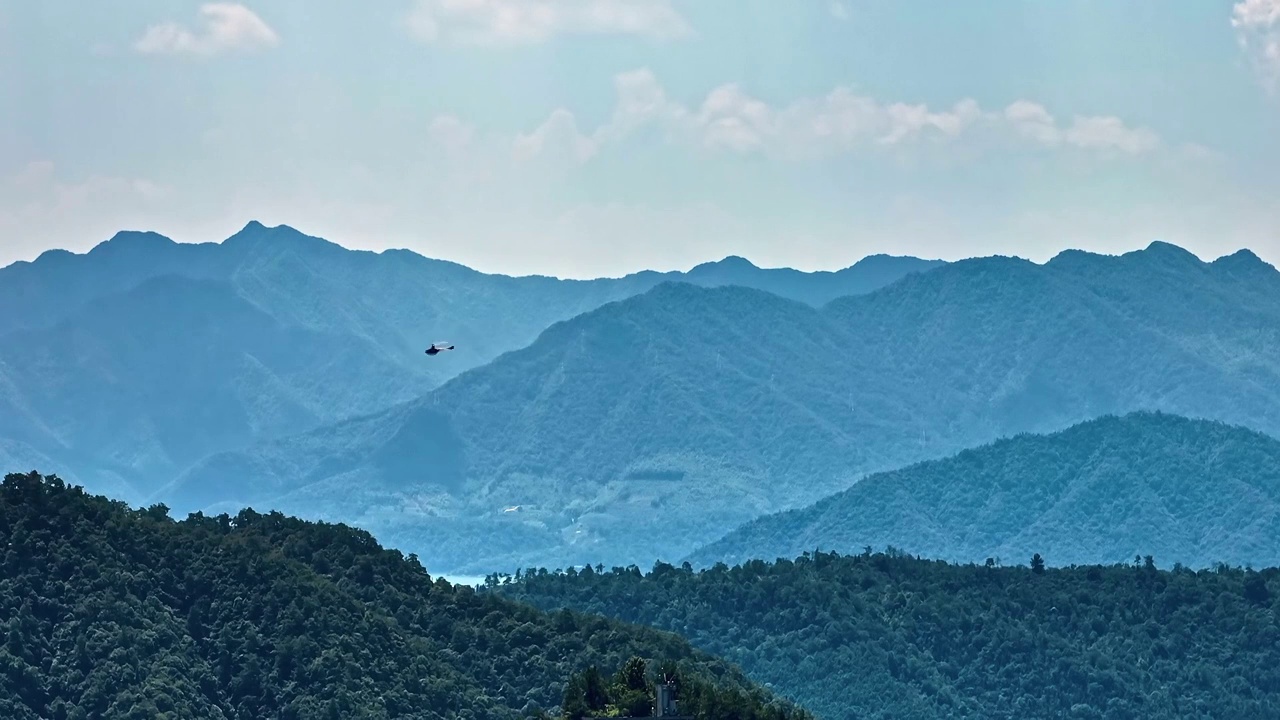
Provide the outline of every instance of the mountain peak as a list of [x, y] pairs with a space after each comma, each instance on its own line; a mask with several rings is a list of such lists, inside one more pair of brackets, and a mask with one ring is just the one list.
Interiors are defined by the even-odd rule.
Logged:
[[267, 226], [255, 219], [249, 221], [243, 228], [231, 236], [228, 240], [238, 238], [259, 238], [276, 233], [301, 234], [299, 231], [287, 225], [279, 225], [272, 227]]
[[322, 238], [308, 235], [293, 227], [285, 224], [267, 226], [257, 220], [250, 220], [242, 229], [225, 240], [223, 245], [230, 246], [240, 245], [255, 246], [271, 244], [283, 244], [300, 245], [310, 248], [339, 248], [340, 246]]
[[1177, 245], [1164, 241], [1157, 240], [1151, 242], [1141, 253], [1146, 256], [1183, 262], [1190, 261], [1196, 264], [1202, 264], [1201, 260], [1191, 252]]
[[1085, 250], [1074, 248], [1067, 248], [1059, 252], [1048, 261], [1045, 265], [1064, 264], [1072, 264], [1082, 262], [1086, 262], [1100, 256]]
[[1239, 271], [1248, 271], [1265, 270], [1274, 272], [1276, 268], [1259, 257], [1249, 249], [1240, 249], [1234, 253], [1220, 257], [1212, 262], [1212, 266]]
[[76, 257], [76, 254], [68, 250], [59, 248], [52, 248], [42, 252], [33, 263], [18, 261], [13, 265], [24, 265], [39, 264], [44, 265], [55, 262], [62, 262], [68, 259]]
[[149, 249], [173, 245], [174, 243], [170, 238], [152, 231], [143, 231], [123, 230], [116, 233], [109, 239], [99, 244], [90, 250], [90, 254], [118, 251], [122, 249]]
[[744, 257], [735, 255], [730, 255], [718, 261], [714, 261], [702, 263], [696, 266], [689, 271], [692, 274], [711, 271], [735, 271], [754, 270], [759, 268], [756, 265]]
[[718, 264], [727, 267], [733, 267], [756, 268], [757, 266], [745, 257], [736, 255], [730, 255], [722, 259]]

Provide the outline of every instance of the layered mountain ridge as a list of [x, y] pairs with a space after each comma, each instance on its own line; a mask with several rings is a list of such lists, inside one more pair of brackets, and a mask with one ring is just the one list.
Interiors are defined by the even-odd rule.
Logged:
[[1223, 423], [1142, 412], [1096, 419], [1047, 435], [1021, 434], [951, 456], [869, 476], [848, 489], [804, 508], [758, 518], [686, 558], [696, 566], [743, 563], [755, 558], [790, 558], [817, 548], [847, 554], [891, 546], [921, 556], [955, 562], [1019, 559], [1036, 552], [1052, 565], [1123, 563], [1144, 554], [1202, 569], [1220, 562], [1258, 567], [1280, 566], [1280, 551], [1272, 540], [1280, 530], [1280, 441], [1262, 433]]
[[[836, 294], [864, 291], [941, 263], [879, 255], [836, 273], [814, 273], [758, 268], [737, 258], [701, 265], [688, 273], [643, 272], [616, 279], [584, 280], [490, 275], [407, 251], [357, 252], [286, 226], [268, 228], [255, 221], [221, 243], [180, 244], [154, 232], [121, 232], [83, 255], [51, 250], [34, 261], [0, 269], [0, 407], [6, 420], [0, 431], [16, 460], [28, 456], [50, 460], [41, 465], [123, 498], [141, 501], [204, 456], [294, 434], [415, 399], [457, 374], [531, 342], [550, 324], [645, 290], [672, 276], [703, 284], [758, 284], [821, 302]], [[421, 349], [440, 338], [455, 342], [460, 351], [426, 359]]]
[[[1280, 274], [1248, 252], [1206, 263], [1175, 247], [1160, 243], [1120, 257], [1068, 252], [1043, 265], [1005, 257], [970, 259], [908, 276], [879, 290], [814, 306], [755, 289], [668, 283], [550, 326], [534, 343], [458, 376], [417, 401], [301, 435], [206, 459], [157, 496], [187, 508], [264, 504], [315, 517], [350, 519], [414, 550], [442, 570], [471, 573], [529, 564], [627, 563], [680, 558], [758, 516], [808, 505], [872, 473], [947, 455], [1017, 433], [1050, 433], [1103, 415], [1148, 410], [1218, 420], [1274, 434], [1280, 432]], [[223, 483], [236, 474], [257, 479], [251, 488]]]

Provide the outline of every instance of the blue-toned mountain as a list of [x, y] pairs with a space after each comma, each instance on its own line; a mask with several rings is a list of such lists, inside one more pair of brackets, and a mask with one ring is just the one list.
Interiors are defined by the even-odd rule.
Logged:
[[[758, 268], [739, 257], [701, 265], [687, 273], [643, 272], [620, 278], [581, 280], [493, 275], [405, 251], [356, 252], [285, 226], [269, 228], [254, 221], [222, 243], [179, 244], [153, 232], [122, 232], [82, 256], [57, 250], [0, 271], [0, 435], [15, 463], [29, 457], [49, 459], [39, 465], [126, 499], [141, 500], [203, 456], [290, 435], [415, 399], [461, 372], [531, 343], [551, 324], [647, 290], [675, 276], [709, 287], [730, 284], [756, 286], [816, 303], [850, 292], [864, 292], [942, 263], [877, 255], [833, 274]], [[437, 339], [453, 341], [459, 350], [427, 359], [422, 349]]]
[[669, 283], [549, 327], [533, 344], [464, 373], [416, 402], [240, 452], [210, 457], [158, 497], [187, 508], [250, 503], [360, 523], [445, 571], [473, 573], [537, 563], [551, 567], [597, 561], [614, 564], [680, 558], [759, 515], [807, 506], [871, 473], [948, 455], [1016, 433], [1051, 432], [1103, 415], [1149, 410], [1218, 420], [1280, 434], [1280, 274], [1245, 251], [1207, 264], [1172, 246], [1157, 244], [1119, 258], [1067, 252], [1045, 265], [1001, 257], [967, 260], [906, 277], [880, 290], [815, 307], [754, 289]]

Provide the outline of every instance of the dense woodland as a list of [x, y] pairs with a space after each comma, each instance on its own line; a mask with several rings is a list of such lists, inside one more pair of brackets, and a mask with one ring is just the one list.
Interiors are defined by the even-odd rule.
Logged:
[[197, 720], [437, 718], [482, 720], [549, 716], [573, 690], [574, 677], [595, 668], [626, 668], [642, 658], [680, 672], [689, 689], [689, 708], [715, 719], [803, 720], [804, 713], [777, 704], [730, 665], [694, 650], [676, 635], [567, 611], [545, 613], [521, 603], [430, 577], [414, 557], [381, 548], [369, 534], [338, 525], [308, 523], [276, 513], [172, 519], [163, 505], [136, 510], [35, 473], [7, 476], [0, 488], [0, 630], [0, 716], [8, 720]]
[[817, 552], [771, 563], [757, 561], [700, 571], [659, 563], [647, 575], [635, 567], [521, 571], [517, 577], [490, 575], [487, 591], [526, 600], [548, 610], [567, 607], [680, 632], [700, 648], [738, 663], [752, 678], [797, 701], [825, 720], [856, 718], [1088, 719], [1185, 718], [1231, 720], [1280, 717], [1280, 571], [1218, 567], [1210, 570], [1160, 569], [1150, 555], [1112, 566], [1046, 567], [1046, 558], [1034, 553], [1017, 566], [991, 563], [961, 565], [919, 559], [894, 550], [875, 554], [868, 548], [854, 556]]

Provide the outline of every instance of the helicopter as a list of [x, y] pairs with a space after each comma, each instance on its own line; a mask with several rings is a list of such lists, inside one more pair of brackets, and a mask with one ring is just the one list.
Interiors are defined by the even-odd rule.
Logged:
[[431, 345], [424, 353], [430, 356], [433, 356], [447, 350], [453, 350], [455, 346], [451, 343], [437, 342]]

